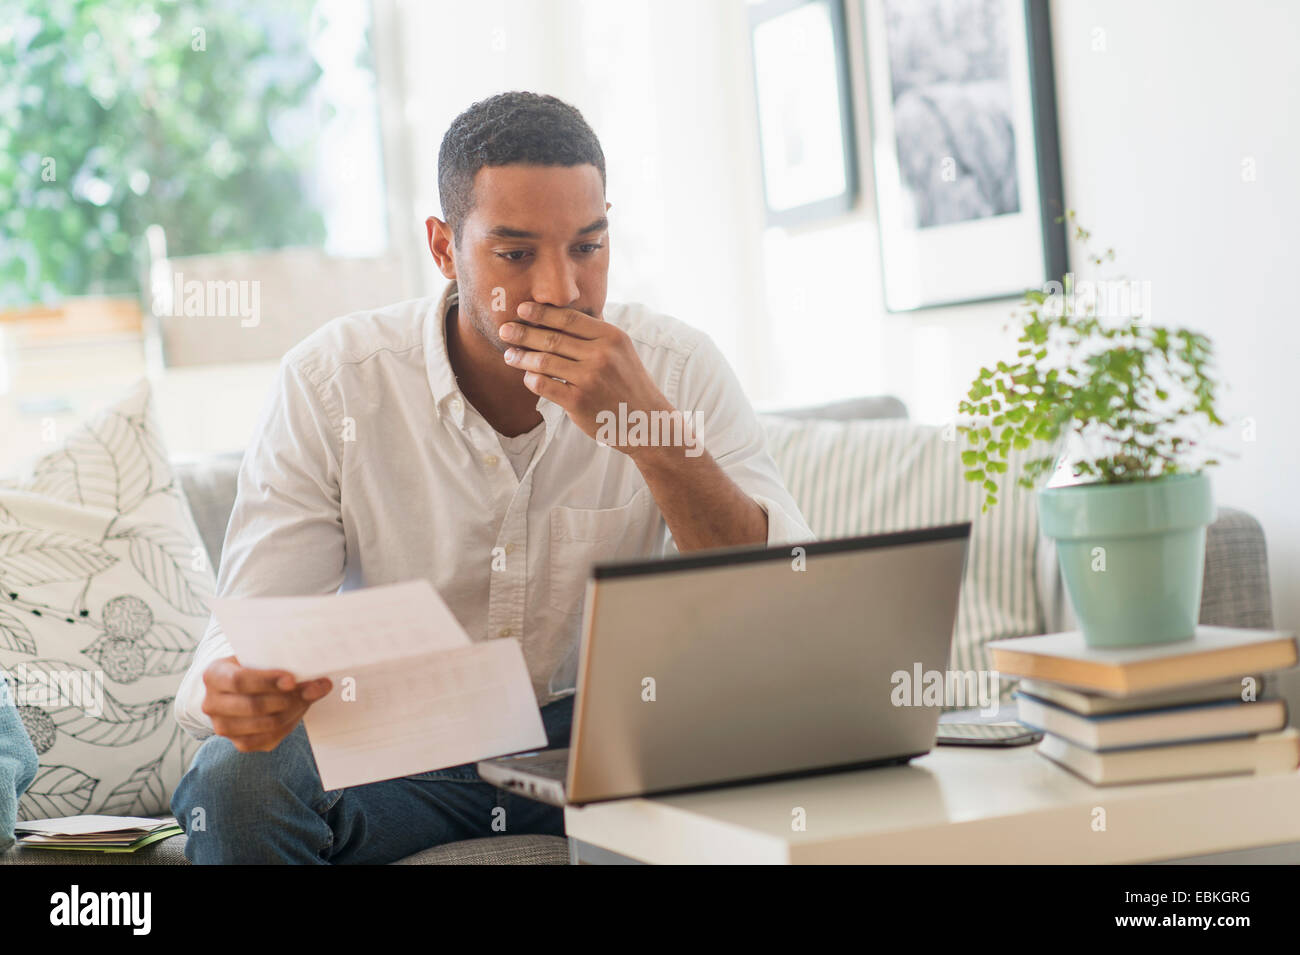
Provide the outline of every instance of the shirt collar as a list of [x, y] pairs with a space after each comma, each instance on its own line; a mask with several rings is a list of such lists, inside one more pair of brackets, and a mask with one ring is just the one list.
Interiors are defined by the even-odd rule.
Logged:
[[[437, 415], [440, 419], [445, 410], [451, 413], [458, 426], [464, 426], [465, 401], [459, 390], [455, 375], [450, 363], [446, 339], [446, 322], [449, 311], [458, 304], [458, 284], [453, 280], [448, 282], [433, 308], [426, 314], [424, 336], [427, 376]], [[558, 420], [564, 413], [562, 408], [546, 398], [539, 397], [536, 407], [542, 414], [548, 434], [553, 430]]]
[[463, 415], [463, 400], [459, 395], [456, 379], [449, 359], [446, 338], [446, 322], [449, 311], [459, 302], [456, 281], [449, 281], [433, 308], [426, 314], [424, 336], [427, 376], [437, 415], [441, 417], [445, 404], [450, 406], [450, 399], [457, 398]]

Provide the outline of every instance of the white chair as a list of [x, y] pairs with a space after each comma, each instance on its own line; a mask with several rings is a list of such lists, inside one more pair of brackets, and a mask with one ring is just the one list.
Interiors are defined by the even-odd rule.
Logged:
[[167, 258], [164, 230], [154, 225], [147, 230], [148, 274], [144, 283], [144, 328], [146, 351], [151, 373], [182, 366], [278, 360], [289, 348], [333, 317], [414, 297], [398, 258], [337, 258], [313, 248], [293, 248], [256, 252], [210, 254]]

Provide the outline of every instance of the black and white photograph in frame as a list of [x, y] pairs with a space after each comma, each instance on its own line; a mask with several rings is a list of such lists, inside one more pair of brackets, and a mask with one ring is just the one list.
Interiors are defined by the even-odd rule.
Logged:
[[1047, 5], [1045, 0], [862, 0], [873, 160], [886, 308], [891, 312], [1017, 296], [1065, 273], [1065, 226], [1055, 221], [1063, 212]]
[[782, 226], [799, 225], [851, 210], [858, 192], [843, 0], [767, 0], [749, 7], [755, 85], [767, 224]]

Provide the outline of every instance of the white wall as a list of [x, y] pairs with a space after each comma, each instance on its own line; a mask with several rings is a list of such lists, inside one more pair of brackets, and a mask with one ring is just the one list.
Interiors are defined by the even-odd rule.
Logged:
[[[1056, 0], [1051, 7], [1065, 197], [1104, 246], [1113, 246], [1126, 277], [1151, 284], [1152, 321], [1195, 328], [1214, 340], [1222, 382], [1221, 416], [1232, 424], [1218, 438], [1224, 464], [1213, 472], [1218, 502], [1246, 509], [1260, 520], [1267, 535], [1276, 626], [1300, 631], [1300, 320], [1290, 291], [1300, 270], [1300, 122], [1300, 4], [1271, 0]], [[892, 317], [882, 307], [870, 169], [866, 165], [868, 119], [861, 96], [856, 103], [864, 194], [858, 212], [818, 229], [767, 236], [774, 345], [783, 362], [775, 388], [754, 390], [775, 404], [884, 392], [902, 396], [916, 418], [937, 423], [949, 420], [980, 366], [1014, 354], [1014, 328], [1006, 325], [1013, 302], [946, 308]], [[854, 89], [862, 90], [861, 25], [857, 3], [848, 3]], [[827, 353], [826, 340], [851, 344]], [[803, 312], [782, 304], [805, 300]]]
[[[1300, 93], [1300, 4], [1270, 0], [1146, 0], [1140, 3], [1106, 0], [1094, 3], [1056, 2], [1053, 11], [1066, 196], [1114, 246], [1133, 277], [1151, 281], [1154, 319], [1159, 323], [1186, 324], [1210, 336], [1216, 346], [1222, 378], [1229, 386], [1221, 404], [1234, 425], [1222, 443], [1237, 456], [1215, 471], [1215, 492], [1219, 502], [1247, 509], [1262, 522], [1268, 539], [1276, 625], [1300, 631], [1300, 423], [1300, 332], [1293, 291], [1300, 260], [1300, 125], [1295, 122]], [[1093, 51], [1094, 36], [1104, 37], [1105, 51]], [[1256, 440], [1242, 440], [1252, 422]]]
[[[919, 421], [948, 421], [978, 368], [1013, 352], [1012, 301], [889, 316], [882, 304], [864, 95], [855, 100], [863, 197], [852, 215], [792, 232], [763, 229], [745, 4], [740, 0], [441, 0], [398, 4], [412, 181], [411, 220], [419, 242], [423, 216], [437, 209], [436, 156], [442, 134], [453, 115], [479, 97], [511, 87], [551, 92], [579, 106], [602, 138], [609, 168], [612, 233], [611, 299], [637, 298], [711, 332], [760, 408], [868, 394], [896, 393]], [[1051, 5], [1066, 199], [1106, 245], [1114, 246], [1127, 276], [1151, 283], [1154, 321], [1192, 326], [1214, 339], [1229, 392], [1222, 397], [1223, 415], [1237, 423], [1224, 441], [1236, 455], [1214, 474], [1219, 502], [1246, 508], [1263, 522], [1268, 537], [1277, 625], [1300, 630], [1300, 507], [1296, 502], [1300, 335], [1288, 292], [1300, 253], [1299, 125], [1289, 122], [1300, 94], [1300, 4], [1263, 0], [1065, 0]], [[848, 23], [855, 91], [864, 88], [859, 4], [848, 0]], [[1253, 423], [1256, 441], [1242, 441], [1243, 418]], [[1254, 181], [1242, 181], [1244, 159], [1253, 159]]]

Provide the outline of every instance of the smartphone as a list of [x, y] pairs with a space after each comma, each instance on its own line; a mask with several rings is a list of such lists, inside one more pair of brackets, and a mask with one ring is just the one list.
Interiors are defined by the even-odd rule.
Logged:
[[936, 745], [1002, 747], [1012, 747], [1032, 744], [1042, 739], [1043, 733], [1018, 722], [972, 723], [951, 722], [938, 724]]

